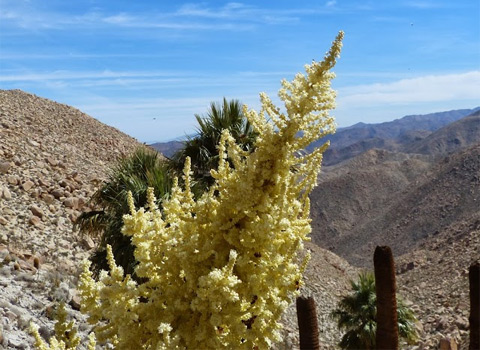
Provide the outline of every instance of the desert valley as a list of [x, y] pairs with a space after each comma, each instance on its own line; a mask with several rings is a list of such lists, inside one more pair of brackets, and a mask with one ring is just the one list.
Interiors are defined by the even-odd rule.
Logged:
[[[419, 319], [416, 326], [421, 339], [410, 349], [438, 349], [441, 340], [449, 339], [464, 349], [468, 348], [468, 269], [471, 263], [480, 259], [480, 108], [406, 117], [382, 124], [359, 124], [339, 130], [329, 138], [331, 145], [325, 156], [317, 187], [311, 195], [312, 239], [306, 246], [312, 255], [301, 294], [315, 298], [322, 349], [335, 349], [341, 334], [330, 314], [342, 296], [350, 291], [350, 279], [355, 279], [362, 269], [372, 269], [374, 248], [379, 244], [392, 247], [396, 262], [398, 290]], [[132, 153], [141, 143], [129, 136], [102, 123], [74, 108], [18, 90], [0, 90], [0, 349], [33, 349], [33, 339], [28, 332], [29, 321], [38, 323], [42, 337], [49, 338], [53, 329], [52, 310], [58, 301], [64, 300], [84, 339], [91, 329], [79, 309], [76, 287], [81, 261], [88, 257], [98, 242], [73, 230], [73, 223], [83, 211], [93, 209], [89, 199], [107, 177], [109, 170], [118, 158]], [[283, 341], [276, 349], [298, 349], [298, 329], [295, 308], [293, 304], [284, 315]], [[170, 157], [178, 143], [151, 145]]]

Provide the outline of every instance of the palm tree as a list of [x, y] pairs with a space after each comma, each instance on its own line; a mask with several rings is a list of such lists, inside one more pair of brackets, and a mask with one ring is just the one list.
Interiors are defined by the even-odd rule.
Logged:
[[187, 156], [191, 158], [192, 169], [194, 178], [201, 182], [205, 188], [213, 183], [213, 179], [210, 174], [210, 170], [216, 168], [219, 160], [217, 147], [223, 130], [227, 129], [235, 140], [245, 151], [251, 151], [257, 135], [243, 113], [243, 105], [237, 100], [228, 101], [225, 97], [222, 104], [212, 102], [206, 116], [195, 114], [198, 124], [197, 135], [186, 140], [182, 149], [177, 152], [172, 158], [172, 166], [177, 172], [181, 172]]
[[100, 243], [91, 257], [93, 272], [97, 275], [102, 270], [109, 270], [106, 258], [106, 248], [107, 244], [111, 245], [115, 260], [118, 266], [122, 266], [125, 272], [133, 275], [136, 262], [133, 255], [134, 249], [131, 243], [131, 238], [123, 235], [121, 231], [123, 224], [123, 215], [128, 214], [129, 210], [127, 200], [128, 192], [132, 193], [136, 207], [144, 206], [147, 202], [147, 188], [152, 186], [160, 208], [163, 200], [169, 195], [172, 183], [170, 174], [166, 162], [162, 160], [157, 152], [140, 146], [132, 155], [122, 159], [111, 169], [108, 179], [101, 188], [96, 191], [89, 201], [100, 209], [82, 213], [75, 223], [76, 228], [82, 233], [101, 237]]
[[[347, 330], [338, 345], [343, 349], [375, 349], [375, 340], [377, 327], [376, 318], [376, 306], [375, 277], [371, 272], [360, 273], [358, 281], [351, 281], [352, 293], [342, 298], [331, 315], [337, 322], [339, 328]], [[399, 336], [409, 344], [414, 343], [418, 336], [414, 326], [416, 319], [412, 310], [405, 305], [401, 299], [397, 295], [397, 309]]]
[[100, 189], [95, 192], [90, 202], [100, 209], [82, 213], [75, 223], [75, 227], [83, 233], [101, 237], [100, 244], [91, 256], [93, 273], [97, 276], [101, 270], [108, 270], [108, 264], [106, 258], [106, 248], [107, 244], [111, 245], [116, 263], [124, 269], [125, 273], [134, 275], [134, 269], [137, 263], [134, 258], [134, 248], [131, 243], [131, 238], [123, 235], [121, 231], [123, 224], [123, 216], [129, 212], [127, 201], [128, 191], [132, 192], [136, 207], [143, 207], [146, 203], [147, 187], [153, 187], [159, 209], [163, 200], [168, 197], [171, 189], [173, 176], [181, 175], [186, 157], [190, 156], [192, 165], [194, 193], [201, 194], [213, 181], [209, 170], [218, 166], [218, 152], [217, 147], [223, 130], [227, 128], [240, 146], [245, 150], [251, 150], [256, 136], [255, 132], [243, 114], [241, 103], [237, 100], [227, 101], [224, 97], [223, 104], [211, 103], [210, 109], [205, 117], [195, 115], [199, 125], [197, 136], [186, 141], [183, 148], [174, 155], [171, 160], [161, 160], [156, 152], [147, 149], [143, 147], [136, 150], [133, 155], [120, 160], [118, 164], [111, 169], [108, 179]]

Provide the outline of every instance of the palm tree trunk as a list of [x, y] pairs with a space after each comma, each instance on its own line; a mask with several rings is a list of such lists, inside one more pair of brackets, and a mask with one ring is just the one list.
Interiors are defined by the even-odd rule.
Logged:
[[470, 328], [470, 340], [469, 349], [472, 350], [476, 349], [480, 349], [480, 261], [476, 261], [478, 262], [472, 264], [469, 269], [470, 300], [470, 314], [469, 318]]
[[375, 250], [374, 257], [375, 280], [376, 286], [376, 305], [377, 309], [376, 318], [377, 325], [376, 338], [376, 349], [385, 349], [394, 350], [398, 349], [398, 325], [397, 316], [396, 293], [395, 268], [393, 257], [390, 247], [386, 246], [377, 246]]
[[317, 319], [315, 302], [312, 297], [298, 297], [296, 301], [297, 312], [297, 316], [299, 328], [300, 338], [300, 350], [320, 350], [319, 337], [318, 323]]

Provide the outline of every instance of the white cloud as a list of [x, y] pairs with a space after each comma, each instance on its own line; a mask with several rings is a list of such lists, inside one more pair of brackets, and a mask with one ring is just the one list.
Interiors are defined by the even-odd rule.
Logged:
[[337, 102], [337, 109], [331, 113], [335, 116], [339, 126], [348, 126], [358, 122], [373, 123], [385, 122], [408, 115], [417, 114], [423, 114], [456, 109], [480, 107], [480, 70], [463, 73], [438, 75], [429, 75], [393, 81], [389, 83], [381, 83], [344, 87], [338, 89]]
[[338, 95], [339, 105], [346, 106], [374, 106], [392, 104], [392, 105], [399, 104], [448, 101], [449, 100], [469, 100], [476, 99], [480, 102], [480, 71], [473, 71], [465, 73], [440, 75], [432, 75], [424, 76], [387, 83], [353, 86], [339, 89]]
[[2, 75], [0, 77], [0, 81], [8, 82], [25, 81], [37, 81], [60, 80], [96, 79], [110, 78], [114, 79], [115, 78], [156, 77], [170, 77], [174, 76], [185, 75], [185, 73], [162, 71], [115, 71], [105, 70], [103, 71], [87, 71], [83, 72], [69, 71], [57, 71], [42, 73], [26, 73]]
[[124, 13], [120, 13], [120, 14], [109, 16], [103, 18], [103, 21], [107, 23], [120, 25], [128, 23], [131, 23], [136, 20], [136, 18], [132, 16], [128, 15]]
[[420, 1], [416, 0], [418, 1], [410, 1], [403, 3], [408, 7], [412, 7], [418, 9], [429, 9], [442, 7], [442, 4], [438, 1]]
[[71, 30], [80, 26], [82, 30], [89, 28], [117, 27], [134, 28], [154, 28], [178, 30], [213, 30], [218, 31], [227, 30], [231, 31], [248, 30], [259, 24], [282, 24], [300, 20], [297, 15], [312, 13], [312, 9], [282, 9], [257, 7], [236, 2], [232, 2], [216, 7], [210, 7], [203, 4], [186, 4], [171, 12], [154, 11], [150, 12], [123, 12], [115, 13], [103, 11], [98, 8], [87, 9], [84, 13], [68, 14], [55, 10], [47, 10], [36, 7], [34, 3], [19, 4], [14, 2], [6, 3], [0, 14], [0, 18], [8, 23], [9, 28], [19, 28], [31, 30], [58, 30], [62, 29]]

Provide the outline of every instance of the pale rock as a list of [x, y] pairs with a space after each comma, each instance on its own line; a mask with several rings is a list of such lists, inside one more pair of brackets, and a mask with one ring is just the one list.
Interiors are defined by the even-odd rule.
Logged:
[[95, 244], [91, 237], [87, 236], [86, 236], [82, 238], [81, 243], [81, 244], [85, 249], [90, 250], [94, 248], [95, 246]]
[[7, 208], [3, 208], [3, 214], [11, 216], [15, 214], [15, 213], [11, 208], [5, 207]]
[[37, 147], [41, 145], [37, 142], [31, 139], [28, 141], [32, 146]]
[[11, 168], [11, 164], [12, 163], [8, 162], [3, 161], [5, 162], [0, 162], [0, 174], [6, 174], [9, 170]]
[[74, 289], [73, 294], [69, 303], [69, 304], [72, 308], [74, 310], [80, 311], [81, 307], [81, 298]]
[[0, 225], [6, 225], [8, 222], [8, 220], [2, 216], [0, 216]]
[[52, 166], [56, 166], [58, 165], [58, 161], [51, 157], [49, 157], [45, 160]]
[[44, 187], [48, 187], [49, 185], [49, 183], [43, 178], [39, 178], [38, 181], [39, 185]]
[[33, 215], [38, 216], [40, 219], [43, 218], [43, 210], [37, 206], [36, 205], [32, 205], [30, 208], [30, 212], [31, 211]]
[[59, 188], [54, 190], [51, 192], [51, 196], [52, 194], [56, 199], [60, 199], [64, 194], [64, 190]]
[[8, 346], [12, 349], [17, 349], [24, 350], [22, 349], [27, 349], [30, 347], [21, 339], [16, 338], [18, 337], [9, 337], [8, 340]]
[[37, 227], [41, 225], [41, 219], [39, 217], [32, 215], [29, 220], [29, 223], [32, 225]]
[[67, 216], [69, 217], [69, 218], [72, 223], [75, 223], [76, 222], [78, 218], [81, 214], [79, 211], [75, 210]]
[[32, 205], [30, 208], [30, 210], [34, 216], [36, 216], [40, 218], [43, 218], [44, 214], [42, 209], [35, 205]]
[[450, 338], [444, 338], [440, 340], [440, 350], [457, 350], [457, 345], [454, 339]]
[[29, 191], [34, 185], [34, 183], [32, 181], [28, 180], [23, 183], [22, 187], [25, 191]]
[[78, 209], [79, 205], [79, 199], [75, 197], [68, 197], [70, 198], [66, 198], [63, 203], [65, 207], [74, 209]]
[[7, 178], [7, 182], [12, 185], [17, 185], [19, 180], [17, 176], [13, 175], [9, 175]]
[[447, 329], [449, 325], [448, 318], [444, 316], [443, 316], [439, 318], [436, 323], [436, 329], [440, 331], [443, 330]]
[[6, 200], [10, 200], [12, 199], [12, 195], [9, 189], [7, 188], [9, 187], [3, 187], [2, 189], [1, 187], [2, 197], [2, 198]]
[[50, 204], [51, 204], [55, 201], [55, 197], [52, 195], [47, 193], [43, 193], [41, 196], [41, 197], [45, 203]]
[[457, 315], [455, 319], [455, 325], [461, 330], [468, 330], [469, 328], [469, 323], [468, 318]]

